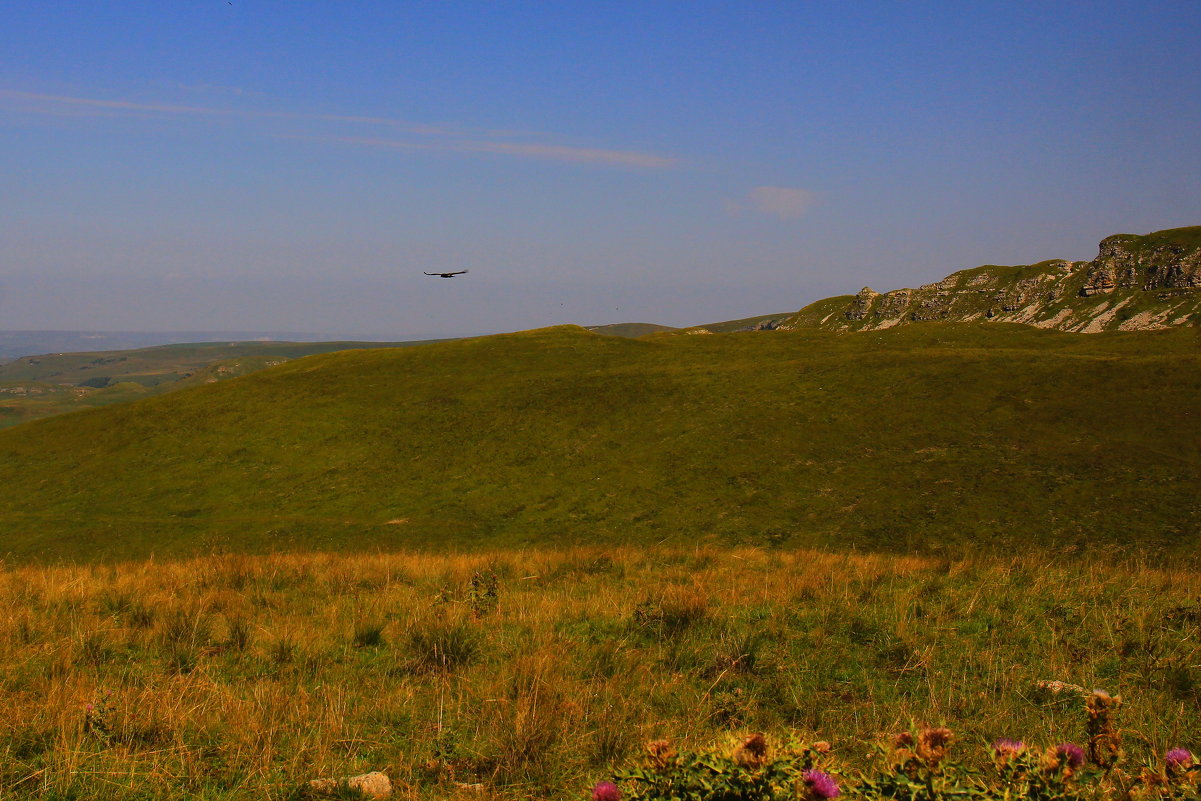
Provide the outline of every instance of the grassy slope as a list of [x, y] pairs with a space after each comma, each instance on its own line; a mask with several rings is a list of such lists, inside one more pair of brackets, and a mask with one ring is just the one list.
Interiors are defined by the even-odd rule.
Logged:
[[672, 540], [845, 545], [886, 549], [1037, 542], [1143, 544], [1188, 550], [1197, 544], [1201, 449], [1196, 426], [1201, 390], [1201, 337], [1192, 329], [1082, 337], [1015, 326], [930, 325], [853, 335], [817, 331], [629, 340], [561, 328], [403, 349], [348, 352], [310, 357], [242, 378], [128, 404], [38, 421], [0, 433], [0, 482], [7, 490], [0, 521], [3, 550], [18, 557], [83, 558], [187, 552], [221, 543], [248, 549]]
[[830, 327], [839, 324], [843, 319], [842, 314], [855, 298], [855, 295], [841, 295], [819, 300], [805, 306], [793, 316], [787, 320], [787, 324], [798, 328], [819, 327], [833, 317], [834, 322]]
[[1166, 247], [1173, 247], [1189, 249], [1201, 248], [1201, 226], [1192, 226], [1179, 228], [1162, 230], [1145, 235], [1119, 235], [1129, 244], [1136, 245], [1137, 251]]
[[333, 342], [215, 342], [158, 346], [127, 350], [49, 354], [25, 357], [0, 365], [0, 428], [31, 420], [82, 409], [109, 405], [188, 386], [242, 375], [288, 360], [314, 354], [350, 349], [403, 346], [417, 343]]
[[619, 323], [595, 326], [588, 326], [587, 330], [603, 335], [610, 336], [630, 337], [635, 338], [657, 333], [678, 330], [672, 327], [649, 323]]
[[759, 315], [751, 317], [706, 324], [698, 326], [691, 326], [682, 330], [686, 332], [693, 330], [702, 329], [711, 333], [727, 333], [738, 332], [754, 328], [757, 324], [768, 321], [782, 321], [790, 317], [794, 313], [786, 312], [786, 313]]

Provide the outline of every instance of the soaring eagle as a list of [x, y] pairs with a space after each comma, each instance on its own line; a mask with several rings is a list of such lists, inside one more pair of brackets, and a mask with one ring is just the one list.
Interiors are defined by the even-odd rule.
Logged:
[[424, 275], [445, 278], [451, 278], [457, 275], [465, 274], [470, 271], [466, 270], [452, 272], [438, 273], [424, 272]]

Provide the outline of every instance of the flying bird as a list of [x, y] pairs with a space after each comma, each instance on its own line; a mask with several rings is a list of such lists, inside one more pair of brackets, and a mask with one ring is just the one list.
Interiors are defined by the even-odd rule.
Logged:
[[468, 270], [441, 273], [435, 272], [424, 272], [424, 275], [445, 278], [452, 278], [457, 275], [465, 274], [469, 272]]

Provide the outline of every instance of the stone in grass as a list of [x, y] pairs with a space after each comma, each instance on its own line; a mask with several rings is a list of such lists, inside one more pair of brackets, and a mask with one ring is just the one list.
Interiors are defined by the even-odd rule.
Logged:
[[357, 793], [366, 799], [383, 799], [392, 795], [392, 784], [388, 776], [381, 772], [376, 771], [360, 775], [339, 779], [315, 779], [308, 782], [307, 787], [310, 795], [317, 796], [341, 796], [348, 792]]

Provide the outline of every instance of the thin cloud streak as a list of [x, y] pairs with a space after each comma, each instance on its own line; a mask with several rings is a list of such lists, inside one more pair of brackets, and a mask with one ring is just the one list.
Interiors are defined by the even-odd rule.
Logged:
[[650, 169], [667, 169], [678, 166], [679, 160], [673, 157], [642, 152], [548, 144], [487, 141], [482, 139], [460, 138], [467, 136], [514, 136], [522, 133], [513, 131], [487, 131], [471, 132], [380, 117], [297, 112], [245, 110], [189, 105], [144, 103], [120, 100], [105, 100], [0, 89], [0, 110], [6, 105], [20, 112], [61, 116], [70, 110], [93, 109], [139, 116], [152, 114], [223, 118], [266, 119], [325, 122], [387, 126], [404, 133], [443, 139], [448, 141], [418, 142], [368, 137], [277, 134], [283, 137], [336, 144], [378, 147], [397, 150], [495, 154], [572, 163], [582, 163]]
[[[173, 114], [181, 114], [215, 116], [225, 116], [247, 114], [233, 110], [181, 105], [147, 104], [124, 101], [114, 101], [32, 93], [4, 89], [0, 89], [0, 98], [6, 98], [15, 100], [100, 108], [111, 110]], [[33, 107], [20, 110], [35, 113], [54, 113], [42, 108]]]
[[339, 144], [376, 147], [398, 150], [414, 151], [418, 150], [494, 154], [575, 163], [586, 163], [654, 169], [668, 169], [678, 166], [679, 160], [675, 158], [640, 152], [541, 144], [527, 144], [466, 140], [437, 143], [412, 142], [366, 137], [302, 137], [316, 141]]
[[[294, 119], [386, 125], [402, 129], [410, 133], [429, 135], [452, 135], [454, 131], [441, 127], [418, 124], [390, 118], [295, 112], [243, 110], [201, 106], [166, 104], [152, 104], [129, 101], [116, 101], [43, 94], [0, 89], [0, 99], [8, 98], [35, 103], [46, 103], [132, 112], [136, 114], [148, 113], [227, 117], [238, 117], [254, 119]], [[34, 113], [56, 113], [52, 110], [35, 106], [21, 110]]]
[[242, 96], [252, 97], [263, 96], [265, 93], [249, 90], [239, 86], [228, 86], [208, 83], [192, 84], [176, 83], [176, 88], [183, 91], [207, 94]]

